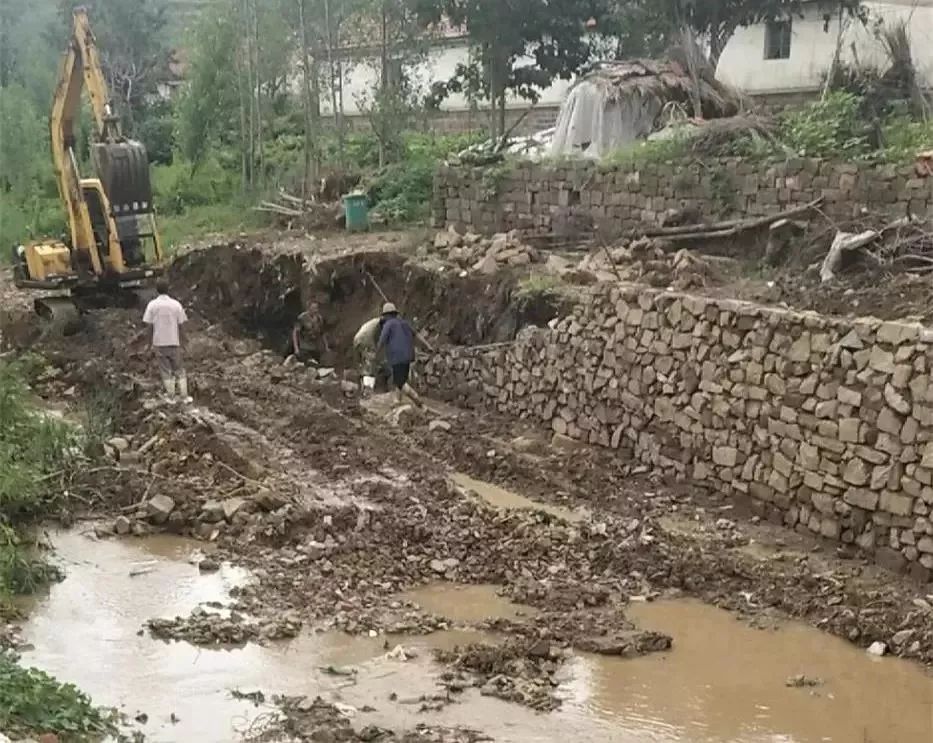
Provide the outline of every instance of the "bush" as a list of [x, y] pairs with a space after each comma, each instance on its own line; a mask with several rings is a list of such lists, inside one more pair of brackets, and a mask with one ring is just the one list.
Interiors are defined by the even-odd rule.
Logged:
[[830, 94], [823, 100], [808, 105], [801, 109], [785, 115], [782, 119], [778, 136], [783, 143], [800, 156], [851, 159], [865, 154], [869, 149], [866, 124], [860, 117], [861, 99], [856, 95], [842, 90]]
[[163, 214], [183, 214], [188, 208], [233, 201], [238, 191], [238, 175], [223, 167], [214, 157], [206, 160], [193, 170], [191, 164], [178, 159], [171, 165], [153, 166], [152, 171], [154, 202], [159, 212]]
[[439, 161], [452, 154], [461, 151], [478, 140], [476, 135], [435, 136], [419, 134], [409, 134], [405, 139], [405, 151], [403, 159], [382, 169], [369, 182], [369, 195], [374, 207], [391, 222], [406, 222], [422, 220], [429, 215], [433, 191], [433, 177]]
[[20, 526], [49, 514], [60, 505], [61, 494], [56, 485], [56, 475], [71, 465], [72, 453], [78, 441], [76, 433], [67, 424], [36, 411], [28, 402], [28, 388], [24, 380], [25, 370], [16, 364], [4, 363], [0, 365], [0, 599], [8, 599], [12, 593], [31, 590], [48, 576], [48, 569], [30, 557], [23, 547], [23, 537], [17, 530]]
[[88, 696], [71, 684], [62, 684], [40, 670], [20, 667], [8, 654], [0, 654], [0, 729], [17, 737], [30, 737], [51, 732], [68, 741], [96, 740], [109, 735], [116, 736], [115, 713], [94, 707]]

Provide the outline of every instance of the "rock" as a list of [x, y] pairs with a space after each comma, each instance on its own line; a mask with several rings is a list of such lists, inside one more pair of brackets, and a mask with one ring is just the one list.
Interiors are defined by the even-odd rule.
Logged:
[[823, 683], [822, 679], [807, 676], [803, 674], [799, 674], [787, 679], [785, 685], [790, 688], [801, 688], [821, 686]]
[[107, 440], [106, 444], [121, 454], [130, 448], [130, 442], [127, 438], [116, 436], [118, 437], [113, 437]]
[[432, 571], [439, 574], [443, 574], [447, 572], [447, 568], [445, 563], [443, 560], [435, 559], [430, 562], [430, 567]]
[[438, 232], [435, 237], [434, 242], [434, 248], [437, 250], [442, 250], [450, 247], [449, 240], [449, 233], [445, 232]]
[[318, 368], [317, 373], [318, 379], [323, 380], [335, 377], [336, 371], [332, 368]]
[[150, 520], [156, 524], [164, 524], [168, 519], [175, 508], [175, 501], [169, 496], [160, 494], [155, 496], [148, 501], [147, 506], [147, 513]]
[[343, 380], [340, 384], [343, 393], [349, 396], [355, 395], [359, 390], [359, 386], [357, 383], [347, 380]]
[[893, 636], [892, 641], [894, 645], [899, 647], [904, 645], [911, 640], [915, 632], [913, 629], [906, 629], [898, 632]]
[[560, 433], [555, 433], [552, 438], [551, 443], [552, 448], [565, 452], [574, 452], [584, 448], [586, 445], [582, 442]]
[[431, 432], [435, 432], [440, 431], [445, 432], [449, 432], [453, 429], [451, 425], [448, 421], [438, 419], [430, 422], [428, 427]]
[[119, 516], [114, 523], [114, 532], [119, 535], [124, 536], [130, 533], [132, 526], [130, 519], [125, 516]]
[[474, 271], [487, 275], [495, 275], [499, 269], [499, 265], [494, 256], [486, 256], [474, 265]]
[[224, 520], [225, 516], [224, 505], [220, 502], [216, 500], [209, 500], [202, 505], [201, 516], [202, 520], [209, 523], [216, 523]]
[[550, 254], [547, 259], [544, 266], [545, 272], [557, 275], [561, 275], [571, 270], [571, 265], [570, 261], [557, 255]]
[[713, 461], [717, 466], [732, 467], [736, 466], [738, 458], [738, 451], [733, 447], [713, 447]]
[[227, 521], [232, 521], [234, 517], [243, 507], [246, 503], [246, 499], [239, 497], [225, 499], [222, 504], [223, 516]]
[[507, 250], [509, 242], [506, 234], [502, 233], [498, 233], [493, 236], [490, 247], [487, 252], [487, 257], [491, 257], [495, 258], [499, 254]]
[[206, 557], [198, 563], [199, 571], [203, 573], [210, 573], [219, 571], [221, 566], [218, 561], [211, 557]]
[[867, 652], [871, 655], [875, 656], [880, 657], [885, 655], [887, 651], [887, 647], [886, 643], [880, 641], [876, 641], [867, 648]]
[[537, 642], [527, 650], [527, 654], [529, 657], [543, 659], [549, 658], [551, 654], [551, 644], [549, 640], [543, 639]]
[[543, 442], [532, 437], [526, 436], [519, 436], [512, 440], [510, 443], [511, 448], [520, 453], [531, 453], [540, 452], [543, 447]]

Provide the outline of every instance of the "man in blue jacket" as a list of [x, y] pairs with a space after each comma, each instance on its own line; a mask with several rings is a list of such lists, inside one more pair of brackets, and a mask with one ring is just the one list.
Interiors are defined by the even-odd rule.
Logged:
[[384, 305], [382, 314], [383, 322], [376, 350], [377, 355], [384, 348], [387, 362], [391, 368], [393, 384], [396, 388], [400, 404], [406, 394], [416, 405], [421, 406], [420, 398], [411, 387], [409, 383], [410, 369], [415, 357], [415, 334], [409, 323], [399, 315], [398, 309], [390, 301]]

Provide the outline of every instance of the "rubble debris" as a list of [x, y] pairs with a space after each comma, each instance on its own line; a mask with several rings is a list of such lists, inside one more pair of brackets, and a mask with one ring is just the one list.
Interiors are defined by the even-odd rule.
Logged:
[[[569, 654], [547, 642], [507, 640], [503, 645], [474, 644], [462, 649], [457, 648], [451, 651], [435, 651], [435, 656], [439, 661], [468, 676], [472, 685], [480, 689], [481, 694], [524, 705], [540, 711], [549, 711], [560, 707], [561, 701], [554, 692], [559, 683], [554, 677]], [[458, 676], [444, 676], [444, 681], [455, 680]]]
[[198, 607], [187, 617], [176, 617], [172, 619], [155, 618], [148, 621], [146, 625], [153, 637], [163, 640], [183, 641], [202, 646], [237, 646], [252, 642], [272, 641], [293, 638], [300, 632], [303, 622], [292, 613], [274, 620], [256, 621], [234, 610], [226, 614], [209, 611], [202, 607]]
[[788, 678], [784, 685], [790, 688], [811, 688], [821, 686], [825, 683], [823, 680], [816, 677], [810, 677], [804, 674], [798, 674], [789, 678]]
[[514, 230], [508, 233], [497, 233], [488, 239], [470, 232], [462, 236], [452, 228], [436, 234], [432, 248], [446, 259], [472, 272], [490, 275], [502, 268], [525, 266], [540, 262], [540, 254], [532, 247], [524, 242], [518, 232]]

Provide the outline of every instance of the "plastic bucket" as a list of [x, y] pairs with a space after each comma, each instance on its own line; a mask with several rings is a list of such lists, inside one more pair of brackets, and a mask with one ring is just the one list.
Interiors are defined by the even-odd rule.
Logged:
[[363, 231], [368, 229], [369, 225], [369, 212], [368, 195], [360, 193], [353, 193], [343, 197], [345, 216], [346, 229], [349, 231]]

